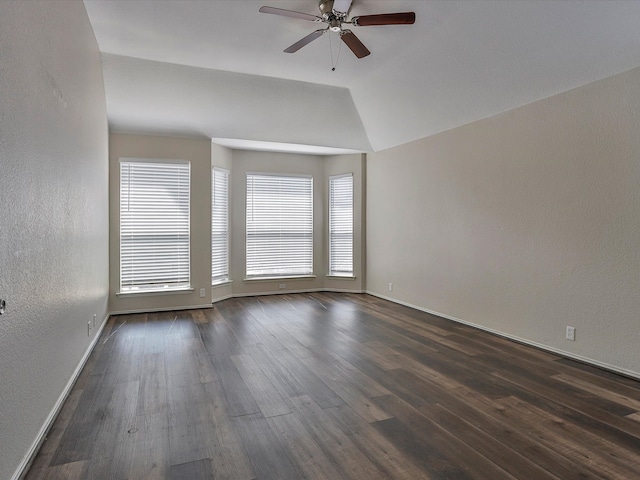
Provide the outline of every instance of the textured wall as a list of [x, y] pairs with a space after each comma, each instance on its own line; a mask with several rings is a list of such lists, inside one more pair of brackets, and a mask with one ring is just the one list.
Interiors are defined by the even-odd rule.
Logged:
[[[98, 48], [82, 2], [0, 2], [0, 297], [7, 300], [7, 312], [0, 319], [0, 479], [10, 479], [31, 447], [94, 337], [107, 312], [108, 284], [108, 224], [107, 125], [104, 91]], [[96, 314], [98, 323], [91, 336], [87, 336], [87, 324]]]
[[[375, 293], [597, 362], [640, 376], [640, 330], [638, 326], [640, 307], [640, 115], [640, 69], [636, 69], [502, 114], [389, 150], [367, 156], [367, 289]], [[576, 326], [576, 342], [565, 340], [566, 325]], [[388, 291], [388, 282], [393, 282], [393, 292]]]

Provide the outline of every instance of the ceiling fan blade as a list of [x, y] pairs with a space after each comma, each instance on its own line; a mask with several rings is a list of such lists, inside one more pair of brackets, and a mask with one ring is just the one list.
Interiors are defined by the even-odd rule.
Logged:
[[305, 13], [293, 11], [272, 7], [266, 6], [262, 6], [259, 10], [259, 12], [284, 16], [302, 19], [311, 21], [318, 22], [322, 21], [322, 18], [317, 16]]
[[352, 2], [352, 0], [334, 0], [333, 7], [333, 11], [346, 14], [349, 10]]
[[328, 31], [325, 29], [320, 29], [313, 32], [292, 45], [287, 48], [283, 51], [286, 53], [294, 53], [314, 40], [318, 38]]
[[371, 53], [353, 33], [349, 30], [345, 30], [340, 33], [340, 37], [343, 41], [359, 59], [369, 55]]
[[352, 23], [357, 26], [367, 26], [388, 25], [415, 24], [415, 12], [402, 12], [400, 13], [379, 14], [373, 15], [357, 16], [352, 19]]

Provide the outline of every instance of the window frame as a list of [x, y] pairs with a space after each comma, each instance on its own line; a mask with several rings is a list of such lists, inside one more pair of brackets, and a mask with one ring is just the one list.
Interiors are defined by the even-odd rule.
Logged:
[[[246, 183], [245, 198], [245, 280], [249, 281], [254, 280], [314, 277], [314, 251], [315, 247], [314, 204], [314, 176], [309, 174], [247, 172], [245, 178]], [[294, 227], [292, 223], [279, 222], [274, 230], [266, 233], [262, 227], [262, 236], [270, 233], [273, 238], [279, 238], [283, 242], [263, 242], [263, 249], [259, 255], [266, 259], [269, 253], [268, 246], [273, 250], [275, 245], [280, 245], [280, 250], [287, 247], [287, 239], [290, 243], [291, 250], [284, 253], [274, 254], [272, 259], [278, 258], [282, 260], [288, 252], [288, 259], [300, 258], [305, 261], [296, 266], [291, 265], [289, 271], [283, 266], [261, 264], [256, 258], [258, 254], [253, 250], [259, 242], [259, 238], [252, 242], [251, 237], [259, 234], [261, 224], [266, 218], [261, 218], [256, 222], [251, 223], [256, 213], [256, 207], [262, 208], [257, 213], [261, 215], [265, 208], [278, 208], [278, 215], [283, 219], [290, 220], [298, 215], [304, 222], [303, 226], [287, 232], [287, 227]], [[282, 197], [277, 197], [275, 192], [270, 192], [266, 196], [262, 191], [263, 197], [274, 203], [280, 202], [277, 207], [256, 203], [256, 188], [266, 188], [269, 181], [279, 183], [279, 189], [288, 182], [293, 182], [297, 180], [301, 181], [294, 189], [282, 193]], [[288, 202], [281, 199], [302, 192], [306, 195], [305, 203], [297, 208], [292, 208], [293, 202]], [[292, 239], [302, 240], [305, 249], [291, 247]]]
[[[212, 169], [211, 186], [212, 191], [211, 196], [211, 286], [227, 283], [230, 281], [229, 273], [230, 267], [230, 244], [229, 215], [230, 211], [229, 207], [230, 199], [230, 174], [229, 170], [219, 167], [213, 165]], [[216, 179], [217, 175], [223, 175], [225, 192], [224, 199], [224, 204], [219, 206], [224, 209], [222, 232], [224, 236], [223, 246], [224, 252], [216, 252], [216, 245], [214, 240], [216, 237], [216, 206], [217, 208], [216, 199], [217, 189]], [[224, 257], [222, 272], [216, 275], [216, 261], [220, 258], [216, 258], [216, 253]]]
[[[329, 176], [328, 187], [328, 222], [327, 226], [328, 244], [328, 272], [327, 276], [341, 278], [354, 278], [354, 216], [355, 198], [354, 191], [355, 185], [353, 171], [341, 174], [333, 175]], [[349, 206], [350, 218], [347, 219], [350, 224], [350, 230], [348, 234], [350, 250], [347, 255], [350, 257], [350, 268], [346, 269], [338, 269], [334, 263], [335, 261], [333, 252], [334, 248], [334, 222], [333, 218], [336, 214], [334, 206], [334, 195], [335, 189], [332, 185], [345, 179], [350, 179], [350, 193]], [[341, 235], [345, 235], [344, 231]]]
[[[189, 161], [177, 159], [119, 158], [119, 165], [119, 270], [119, 295], [171, 293], [192, 291], [191, 282], [191, 166]], [[161, 250], [167, 246], [156, 241], [163, 236], [156, 234], [173, 228], [177, 230], [173, 234], [176, 238], [177, 250], [172, 250], [179, 263], [169, 268], [165, 262], [164, 268], [158, 268], [158, 264], [147, 261], [147, 266], [133, 264], [134, 260], [141, 261], [139, 257], [142, 251], [154, 262], [158, 258], [168, 259]], [[171, 180], [168, 168], [163, 176], [149, 168], [150, 165], [170, 167], [174, 167], [175, 184], [167, 183], [163, 184], [160, 179]], [[154, 247], [146, 249], [135, 246], [134, 236], [145, 236], [154, 243]], [[125, 201], [129, 210], [132, 199], [132, 193], [137, 196], [136, 200], [138, 213], [127, 216], [122, 208]], [[138, 192], [132, 192], [131, 168], [139, 166]], [[164, 224], [160, 219], [161, 215], [155, 215], [161, 210], [149, 210], [148, 206], [161, 201], [163, 206]], [[162, 282], [160, 276], [145, 283], [140, 280], [146, 275], [150, 278], [154, 269], [157, 275], [165, 275], [165, 281], [173, 277], [173, 281]], [[128, 177], [124, 182], [124, 167], [129, 164]], [[128, 236], [131, 245], [128, 249], [123, 239]], [[146, 186], [148, 191], [143, 195]], [[137, 225], [130, 224], [137, 221]], [[153, 192], [154, 186], [157, 191]], [[151, 182], [152, 178], [156, 183]]]

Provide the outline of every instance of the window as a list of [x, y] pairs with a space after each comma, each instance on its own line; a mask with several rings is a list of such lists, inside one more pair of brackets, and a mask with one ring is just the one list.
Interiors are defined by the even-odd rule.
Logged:
[[257, 277], [292, 276], [312, 275], [313, 271], [313, 178], [309, 176], [287, 176], [263, 174], [247, 174], [246, 203], [246, 278]]
[[121, 292], [149, 291], [186, 288], [190, 286], [190, 240], [189, 227], [190, 189], [190, 166], [188, 162], [176, 161], [135, 160], [123, 159], [120, 163], [120, 284]]
[[329, 180], [329, 275], [338, 276], [353, 276], [353, 177], [351, 173], [346, 175], [332, 176]]
[[222, 283], [229, 280], [229, 245], [228, 212], [229, 171], [214, 166], [212, 170], [212, 284]]

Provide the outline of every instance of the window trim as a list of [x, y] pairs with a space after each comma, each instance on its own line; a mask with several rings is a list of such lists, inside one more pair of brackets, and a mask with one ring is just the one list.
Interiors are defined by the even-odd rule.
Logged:
[[[138, 296], [189, 293], [194, 290], [191, 285], [191, 190], [191, 166], [190, 161], [181, 159], [167, 159], [145, 158], [120, 157], [118, 167], [118, 199], [119, 203], [118, 214], [118, 252], [119, 256], [118, 269], [119, 292], [115, 292], [117, 296]], [[150, 284], [144, 285], [140, 284], [136, 289], [134, 284], [127, 288], [127, 285], [123, 285], [123, 217], [122, 213], [123, 191], [123, 164], [128, 164], [181, 165], [186, 165], [188, 169], [186, 193], [187, 193], [187, 204], [188, 212], [186, 218], [186, 223], [187, 249], [186, 253], [187, 259], [186, 265], [187, 269], [186, 281], [176, 285], [164, 284], [160, 284], [151, 286]]]
[[[264, 280], [280, 280], [288, 278], [295, 279], [315, 278], [314, 266], [315, 252], [315, 230], [314, 219], [315, 215], [314, 206], [315, 197], [314, 192], [314, 176], [311, 174], [298, 174], [266, 172], [250, 172], [245, 173], [245, 276], [244, 281], [250, 282]], [[309, 237], [311, 242], [310, 251], [307, 252], [309, 261], [309, 270], [304, 272], [296, 272], [290, 271], [279, 274], [273, 272], [269, 272], [264, 274], [249, 274], [249, 220], [250, 216], [249, 212], [250, 204], [249, 200], [250, 190], [249, 183], [251, 177], [273, 177], [279, 179], [306, 179], [310, 183], [302, 188], [308, 188], [310, 192], [309, 199], [309, 204], [304, 206], [309, 208], [311, 214], [306, 218], [309, 222], [310, 232]]]
[[[327, 208], [328, 212], [327, 233], [327, 269], [328, 273], [326, 276], [331, 278], [348, 279], [355, 279], [355, 255], [354, 240], [355, 234], [354, 230], [355, 210], [355, 181], [353, 171], [329, 176], [328, 183], [328, 197]], [[350, 253], [351, 267], [349, 271], [344, 271], [332, 270], [333, 267], [332, 262], [333, 257], [332, 248], [333, 244], [332, 231], [332, 215], [333, 211], [332, 182], [345, 178], [351, 178], [351, 197], [350, 201], [351, 205], [350, 219], [351, 227], [350, 235], [351, 239], [351, 249]]]
[[[226, 284], [230, 282], [230, 209], [230, 179], [231, 175], [229, 170], [213, 165], [211, 179], [211, 217], [212, 215], [211, 224], [211, 285], [216, 286]], [[214, 241], [214, 221], [215, 193], [216, 184], [215, 180], [216, 172], [226, 175], [226, 210], [225, 214], [226, 226], [226, 250], [225, 254], [226, 258], [226, 273], [222, 276], [214, 277]]]

